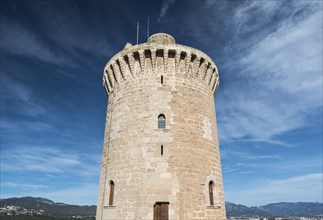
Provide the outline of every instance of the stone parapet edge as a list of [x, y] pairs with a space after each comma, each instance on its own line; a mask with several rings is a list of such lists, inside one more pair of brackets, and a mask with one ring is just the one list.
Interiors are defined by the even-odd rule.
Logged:
[[195, 78], [199, 77], [207, 82], [207, 84], [214, 96], [219, 86], [219, 76], [217, 68], [215, 64], [209, 56], [197, 49], [183, 45], [177, 44], [172, 44], [142, 43], [144, 44], [135, 45], [124, 49], [111, 58], [105, 66], [103, 76], [103, 85], [105, 88], [108, 95], [114, 90], [115, 85], [119, 83], [122, 80], [126, 80], [129, 76], [126, 70], [126, 64], [130, 71], [130, 75], [134, 76], [135, 74], [134, 66], [136, 61], [139, 61], [141, 72], [144, 72], [146, 54], [150, 54], [151, 64], [153, 71], [155, 71], [156, 65], [157, 52], [162, 53], [164, 69], [165, 71], [167, 70], [169, 53], [173, 53], [175, 61], [175, 71], [178, 72], [179, 66], [181, 60], [185, 60], [185, 71], [184, 73], [187, 77], [190, 71]]

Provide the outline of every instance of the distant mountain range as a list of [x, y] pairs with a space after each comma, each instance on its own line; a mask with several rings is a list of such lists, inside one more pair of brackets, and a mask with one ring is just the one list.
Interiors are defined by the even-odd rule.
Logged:
[[273, 203], [263, 206], [255, 207], [246, 207], [248, 206], [233, 204], [235, 203], [226, 202], [226, 208], [227, 216], [230, 217], [236, 216], [243, 217], [275, 217], [273, 216], [280, 217], [286, 217], [290, 216], [297, 217], [315, 217], [319, 216], [323, 217], [323, 203], [303, 202], [289, 203], [285, 202], [277, 203]]
[[[86, 206], [70, 205], [62, 203], [56, 203], [48, 199], [43, 198], [25, 197], [20, 198], [0, 199], [0, 218], [3, 220], [27, 220], [36, 219], [40, 220], [59, 219], [74, 219], [95, 220], [96, 206]], [[285, 217], [289, 216], [300, 217], [315, 217], [319, 216], [323, 217], [323, 203], [300, 202], [294, 203], [288, 203], [284, 202], [278, 203], [272, 203], [264, 206], [254, 207], [249, 207], [228, 202], [226, 202], [227, 217], [271, 217], [276, 216]]]
[[0, 216], [1, 220], [17, 220], [36, 219], [40, 220], [55, 219], [74, 219], [95, 220], [96, 206], [86, 206], [70, 205], [62, 203], [56, 203], [48, 199], [43, 198], [25, 197], [20, 198], [0, 199]]

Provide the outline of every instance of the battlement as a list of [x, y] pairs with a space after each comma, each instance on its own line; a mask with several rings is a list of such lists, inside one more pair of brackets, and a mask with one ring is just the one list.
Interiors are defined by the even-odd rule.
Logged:
[[162, 71], [166, 72], [171, 65], [174, 68], [175, 76], [180, 77], [190, 78], [203, 81], [210, 89], [214, 95], [219, 85], [219, 76], [217, 68], [215, 64], [209, 56], [199, 50], [186, 46], [178, 44], [175, 44], [175, 39], [170, 35], [162, 33], [158, 33], [149, 37], [147, 43], [132, 46], [131, 44], [127, 43], [124, 49], [111, 58], [104, 68], [103, 84], [108, 94], [112, 93], [114, 89], [122, 81], [130, 80], [134, 77], [139, 77], [150, 72], [157, 74], [157, 58], [159, 57], [163, 59], [162, 68], [158, 68], [158, 72]]

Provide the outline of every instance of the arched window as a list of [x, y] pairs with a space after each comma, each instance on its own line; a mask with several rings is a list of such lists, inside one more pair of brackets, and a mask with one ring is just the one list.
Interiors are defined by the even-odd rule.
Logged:
[[112, 181], [110, 181], [109, 185], [110, 189], [109, 200], [109, 206], [112, 206], [113, 205], [114, 193], [114, 182]]
[[211, 181], [209, 183], [209, 193], [210, 205], [213, 206], [214, 205], [213, 192], [214, 183], [215, 182]]
[[158, 128], [162, 128], [161, 129], [165, 128], [166, 123], [165, 116], [162, 114], [161, 113], [158, 117]]

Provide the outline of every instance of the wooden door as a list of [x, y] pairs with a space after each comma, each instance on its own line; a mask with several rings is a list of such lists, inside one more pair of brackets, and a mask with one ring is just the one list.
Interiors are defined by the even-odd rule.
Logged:
[[169, 213], [168, 215], [168, 210], [169, 202], [156, 202], [156, 204], [154, 206], [154, 216], [153, 220], [166, 220], [170, 219], [168, 217]]

